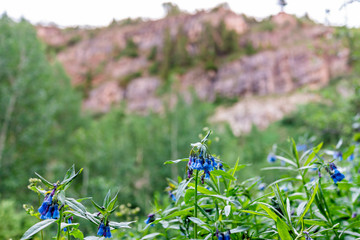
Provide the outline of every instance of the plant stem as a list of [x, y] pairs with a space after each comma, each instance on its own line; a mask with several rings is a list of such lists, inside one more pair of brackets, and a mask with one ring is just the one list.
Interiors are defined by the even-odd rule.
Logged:
[[[194, 204], [195, 202], [194, 207], [194, 217], [197, 218], [197, 193], [198, 177], [199, 172], [198, 170], [194, 170], [196, 171], [195, 176], [195, 189]], [[194, 239], [197, 239], [197, 225], [198, 224], [194, 223]]]
[[55, 239], [60, 240], [61, 238], [61, 225], [63, 212], [63, 208], [61, 208], [60, 213], [59, 220], [58, 218], [58, 223], [57, 238]]
[[[324, 206], [325, 204], [326, 212], [327, 212], [330, 223], [332, 226], [332, 228], [334, 225], [331, 214], [330, 210], [326, 202], [326, 200], [323, 194], [322, 188], [321, 185], [321, 181], [319, 181], [319, 189], [321, 193], [321, 197], [323, 198]], [[333, 228], [333, 232], [334, 232], [338, 240], [339, 239], [340, 239], [339, 235], [338, 234], [337, 230], [336, 230]]]

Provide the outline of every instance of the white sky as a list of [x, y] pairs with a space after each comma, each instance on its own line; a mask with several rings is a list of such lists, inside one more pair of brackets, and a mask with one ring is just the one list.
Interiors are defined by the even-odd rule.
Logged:
[[[23, 17], [34, 24], [39, 23], [54, 23], [60, 26], [106, 26], [114, 19], [119, 20], [130, 17], [132, 18], [141, 17], [148, 19], [157, 19], [164, 16], [164, 11], [162, 7], [162, 2], [169, 2], [169, 0], [83, 0], [1, 0], [0, 7], [0, 14], [7, 12], [8, 16], [17, 19]], [[312, 19], [318, 22], [325, 23], [325, 10], [329, 9], [330, 13], [328, 18], [331, 24], [338, 25], [344, 25], [346, 21], [345, 18], [345, 11], [347, 11], [348, 21], [347, 19], [348, 26], [360, 27], [360, 2], [355, 2], [340, 10], [339, 10], [343, 3], [350, 0], [287, 0], [288, 5], [285, 8], [285, 12], [302, 16], [307, 12]], [[280, 8], [277, 4], [277, 0], [177, 0], [170, 0], [174, 3], [187, 12], [194, 12], [200, 9], [209, 9], [217, 5], [226, 1], [234, 12], [239, 13], [244, 13], [249, 16], [262, 18], [279, 13]]]

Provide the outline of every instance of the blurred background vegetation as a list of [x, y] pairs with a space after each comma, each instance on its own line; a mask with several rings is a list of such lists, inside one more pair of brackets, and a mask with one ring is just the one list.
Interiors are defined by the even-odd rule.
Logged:
[[[65, 170], [73, 164], [78, 168], [84, 167], [82, 178], [73, 183], [70, 193], [75, 197], [93, 196], [96, 201], [100, 201], [109, 189], [120, 190], [119, 201], [124, 204], [131, 203], [132, 210], [139, 207], [140, 211], [135, 211], [133, 218], [137, 216], [145, 216], [154, 198], [169, 198], [164, 190], [167, 185], [166, 178], [184, 176], [185, 172], [184, 168], [170, 167], [162, 164], [167, 160], [187, 157], [190, 149], [189, 144], [199, 140], [198, 136], [206, 126], [214, 131], [212, 151], [231, 166], [239, 157], [241, 163], [251, 164], [247, 171], [242, 171], [247, 175], [237, 176], [244, 179], [261, 175], [266, 183], [275, 179], [274, 173], [259, 171], [262, 167], [267, 166], [266, 157], [276, 142], [279, 148], [291, 137], [303, 144], [311, 137], [316, 136], [315, 144], [323, 141], [328, 146], [333, 146], [342, 137], [349, 140], [353, 130], [352, 125], [355, 115], [360, 112], [359, 60], [360, 54], [360, 29], [336, 28], [337, 34], [350, 49], [351, 55], [349, 61], [352, 67], [352, 72], [345, 76], [332, 80], [329, 86], [317, 91], [326, 101], [321, 103], [311, 103], [303, 106], [283, 119], [272, 124], [265, 130], [259, 130], [254, 126], [249, 134], [235, 137], [229, 126], [209, 124], [208, 119], [214, 112], [216, 107], [229, 99], [221, 99], [214, 104], [196, 99], [190, 103], [180, 99], [174, 108], [168, 107], [163, 114], [151, 113], [145, 116], [126, 112], [123, 106], [114, 107], [109, 113], [101, 115], [91, 115], [81, 111], [83, 92], [71, 86], [69, 79], [59, 62], [48, 62], [48, 49], [38, 40], [33, 26], [25, 20], [16, 23], [4, 14], [0, 20], [0, 219], [9, 219], [0, 225], [0, 239], [19, 238], [27, 227], [33, 223], [33, 219], [21, 208], [23, 204], [32, 204], [37, 208], [38, 200], [27, 188], [29, 178], [35, 177], [34, 171], [54, 181], [62, 176]], [[250, 55], [256, 52], [250, 43], [241, 48], [233, 43], [237, 33], [230, 31], [224, 31], [220, 23], [218, 28], [207, 27], [200, 41], [202, 47], [198, 57], [190, 58], [184, 50], [187, 41], [179, 35], [175, 40], [164, 37], [164, 61], [157, 62], [155, 47], [147, 58], [153, 62], [149, 73], [159, 74], [170, 82], [174, 72], [180, 72], [199, 61], [207, 69], [216, 69], [219, 62], [234, 55]], [[126, 48], [113, 57], [136, 56], [136, 45], [129, 39]], [[349, 97], [340, 95], [338, 89], [342, 87], [354, 90], [354, 94]], [[273, 27], [270, 22], [265, 22], [262, 27], [271, 31]], [[218, 33], [221, 44], [217, 45], [212, 39]], [[123, 209], [117, 214], [122, 220], [128, 217], [120, 213]]]

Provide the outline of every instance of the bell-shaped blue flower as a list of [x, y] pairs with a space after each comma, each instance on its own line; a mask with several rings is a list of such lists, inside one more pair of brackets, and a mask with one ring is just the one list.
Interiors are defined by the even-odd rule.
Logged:
[[46, 215], [47, 211], [48, 211], [49, 205], [44, 201], [40, 207], [39, 206], [38, 212], [42, 215]]
[[342, 181], [345, 177], [340, 171], [335, 168], [334, 171], [334, 172], [331, 176], [331, 177], [336, 185], [337, 181], [338, 182]]
[[349, 161], [353, 161], [354, 159], [354, 154], [353, 153], [346, 159]]
[[338, 152], [334, 152], [333, 157], [333, 158], [338, 160], [341, 161], [343, 160], [343, 156], [341, 151], [336, 151]]
[[169, 196], [172, 200], [172, 201], [176, 202], [176, 198], [172, 192], [170, 191], [168, 191]]
[[211, 157], [212, 166], [215, 168], [217, 168], [217, 164], [218, 165], [215, 160], [214, 157]]
[[110, 227], [107, 225], [105, 228], [105, 232], [103, 236], [105, 236], [105, 238], [111, 238], [112, 237]]
[[58, 219], [60, 216], [58, 205], [59, 204], [55, 204], [54, 206], [54, 210], [52, 214], [52, 218], [54, 219]]
[[155, 221], [155, 214], [149, 214], [147, 219], [145, 221], [146, 225], [147, 224], [151, 223]]
[[52, 214], [54, 210], [54, 206], [50, 206], [49, 210], [48, 211], [45, 216], [45, 219], [51, 219], [52, 218]]
[[221, 232], [218, 236], [218, 240], [224, 240], [224, 234], [222, 233]]
[[229, 231], [225, 233], [224, 240], [231, 240], [230, 235], [230, 231]]
[[105, 232], [105, 226], [103, 222], [101, 222], [100, 226], [99, 224], [97, 235], [99, 236], [103, 236]]
[[[68, 218], [68, 223], [71, 224], [72, 222], [73, 217], [71, 216], [72, 217]], [[66, 226], [63, 230], [65, 233], [67, 230]]]
[[274, 163], [276, 161], [276, 157], [273, 153], [269, 153], [271, 154], [268, 154], [267, 159], [268, 162], [270, 163]]
[[202, 162], [202, 160], [201, 159], [197, 159], [194, 167], [195, 170], [203, 170], [204, 168]]
[[266, 184], [264, 183], [260, 183], [258, 187], [258, 190], [262, 191], [265, 190], [266, 186]]
[[224, 167], [223, 169], [223, 164], [221, 163], [218, 164], [220, 170], [225, 171]]

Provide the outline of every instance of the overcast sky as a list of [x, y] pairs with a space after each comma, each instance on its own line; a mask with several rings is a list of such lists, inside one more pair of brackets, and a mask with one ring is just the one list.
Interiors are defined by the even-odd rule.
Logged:
[[[0, 13], [6, 12], [11, 18], [18, 19], [23, 17], [34, 24], [41, 23], [54, 23], [60, 26], [106, 26], [114, 19], [118, 20], [130, 17], [132, 18], [141, 17], [148, 19], [156, 19], [164, 17], [164, 11], [161, 4], [170, 0], [100, 0], [60, 0], [1, 0], [0, 7]], [[306, 12], [313, 19], [318, 22], [324, 23], [326, 15], [325, 10], [330, 9], [328, 17], [330, 23], [336, 25], [344, 25], [346, 21], [345, 16], [347, 11], [347, 20], [348, 26], [360, 27], [360, 2], [355, 2], [340, 10], [340, 8], [346, 0], [287, 0], [288, 4], [285, 9], [286, 13], [295, 14], [302, 17]], [[231, 9], [237, 13], [244, 13], [249, 16], [253, 16], [260, 19], [278, 13], [280, 8], [277, 4], [277, 0], [226, 0]], [[191, 13], [201, 9], [209, 9], [226, 1], [222, 0], [173, 0], [172, 2], [178, 5], [181, 9]]]

